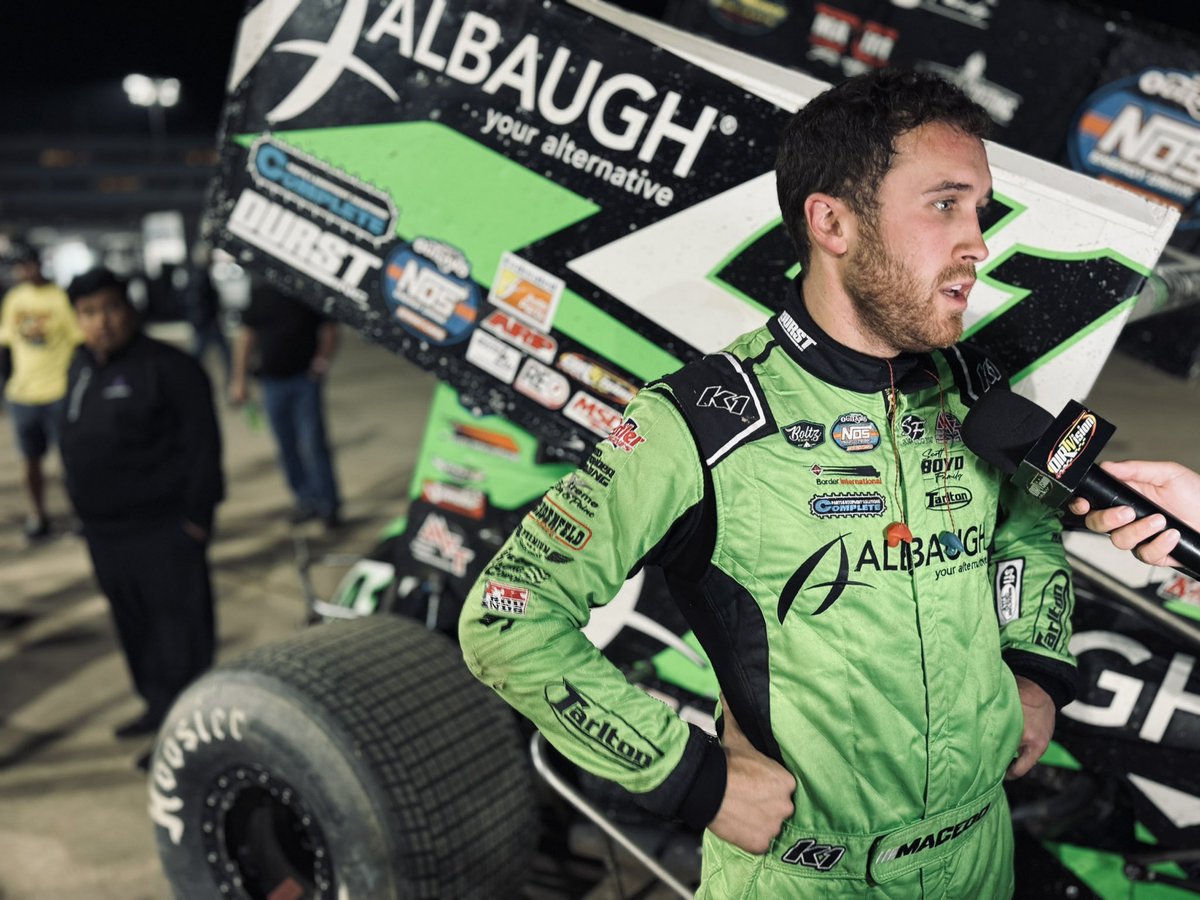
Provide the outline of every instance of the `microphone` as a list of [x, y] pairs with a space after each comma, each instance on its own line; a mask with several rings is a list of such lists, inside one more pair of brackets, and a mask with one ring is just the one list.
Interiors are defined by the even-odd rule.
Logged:
[[1057, 418], [1020, 394], [993, 388], [979, 399], [965, 417], [960, 435], [965, 445], [982, 459], [1011, 476], [1013, 481], [1042, 502], [1056, 509], [1075, 496], [1085, 498], [1096, 510], [1121, 505], [1131, 507], [1139, 519], [1156, 513], [1164, 516], [1167, 529], [1177, 529], [1181, 539], [1171, 554], [1180, 564], [1179, 569], [1200, 579], [1200, 535], [1132, 488], [1094, 464], [1099, 453], [1116, 428], [1076, 401], [1070, 401]]

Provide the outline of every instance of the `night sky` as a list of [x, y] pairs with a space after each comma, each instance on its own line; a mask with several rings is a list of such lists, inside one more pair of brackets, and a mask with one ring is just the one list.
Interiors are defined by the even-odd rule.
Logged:
[[[167, 111], [166, 128], [169, 134], [215, 135], [237, 23], [246, 4], [238, 0], [5, 0], [0, 17], [0, 75], [6, 88], [0, 94], [0, 129], [4, 134], [53, 133], [96, 134], [137, 131], [147, 126], [147, 112], [128, 104], [120, 80], [130, 72], [179, 78], [183, 84], [180, 106]], [[1196, 30], [1200, 27], [1193, 4], [1164, 0], [1127, 0], [1122, 4], [1104, 4], [1111, 10], [1126, 6], [1144, 16]], [[623, 4], [654, 14], [668, 0], [629, 0]], [[1082, 5], [1100, 9], [1100, 4], [1077, 0]]]

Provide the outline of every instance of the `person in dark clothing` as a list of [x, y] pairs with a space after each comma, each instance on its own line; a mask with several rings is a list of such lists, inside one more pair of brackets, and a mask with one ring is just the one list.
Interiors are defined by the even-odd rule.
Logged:
[[232, 369], [232, 355], [230, 346], [221, 325], [220, 296], [210, 276], [211, 252], [209, 246], [204, 242], [194, 245], [190, 264], [187, 269], [187, 282], [184, 292], [184, 307], [186, 316], [193, 330], [192, 354], [202, 363], [209, 347], [215, 346], [221, 358], [225, 380], [228, 384]]
[[61, 446], [68, 493], [80, 519], [100, 588], [107, 597], [135, 688], [147, 705], [143, 715], [117, 729], [118, 738], [155, 732], [179, 692], [212, 664], [215, 645], [215, 619], [207, 553], [216, 506], [224, 497], [220, 436], [208, 377], [192, 356], [142, 334], [122, 281], [105, 268], [79, 275], [67, 289], [84, 338], [70, 365]]
[[320, 518], [328, 528], [340, 525], [340, 495], [324, 424], [323, 385], [337, 342], [337, 323], [265, 283], [257, 281], [252, 286], [250, 303], [242, 315], [241, 326], [235, 345], [233, 370], [229, 392], [231, 404], [240, 405], [248, 398], [247, 379], [251, 359], [257, 351], [258, 361], [256, 372], [262, 391], [264, 407], [278, 446], [281, 465], [297, 503], [290, 520], [295, 524]]

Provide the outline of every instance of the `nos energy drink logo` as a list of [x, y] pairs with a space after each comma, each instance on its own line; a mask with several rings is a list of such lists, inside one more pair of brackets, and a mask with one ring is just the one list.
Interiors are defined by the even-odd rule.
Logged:
[[400, 245], [387, 256], [381, 278], [384, 299], [398, 322], [411, 333], [438, 345], [454, 344], [466, 339], [477, 319], [480, 302], [479, 290], [471, 278], [470, 266], [464, 255], [453, 246], [419, 236], [411, 245]]
[[1070, 157], [1073, 168], [1106, 181], [1125, 186], [1182, 210], [1180, 229], [1200, 228], [1197, 202], [1200, 191], [1200, 73], [1173, 69], [1151, 68], [1106, 86], [1089, 97], [1077, 118], [1069, 140]]

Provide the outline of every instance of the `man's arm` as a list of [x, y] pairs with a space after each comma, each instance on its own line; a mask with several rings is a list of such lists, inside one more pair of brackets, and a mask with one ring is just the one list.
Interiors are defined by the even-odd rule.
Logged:
[[[1122, 461], [1101, 463], [1102, 468], [1134, 489], [1186, 525], [1200, 529], [1200, 474], [1176, 462]], [[1181, 537], [1176, 529], [1165, 530], [1166, 521], [1159, 513], [1139, 519], [1132, 508], [1124, 506], [1092, 510], [1087, 500], [1077, 498], [1071, 501], [1070, 510], [1085, 517], [1085, 523], [1092, 531], [1109, 534], [1113, 545], [1122, 550], [1132, 550], [1137, 557], [1148, 564], [1166, 566], [1178, 566], [1178, 562], [1170, 555]]]
[[178, 448], [184, 459], [182, 466], [186, 480], [183, 499], [184, 527], [196, 540], [207, 540], [211, 533], [215, 507], [224, 498], [224, 481], [222, 467], [222, 444], [219, 426], [215, 413], [211, 385], [206, 372], [190, 357], [181, 354], [174, 357], [164, 372], [164, 386], [176, 413], [179, 424]]
[[669, 399], [646, 389], [630, 405], [626, 421], [615, 438], [603, 441], [578, 471], [563, 479], [535, 506], [484, 571], [467, 598], [460, 617], [459, 638], [470, 671], [534, 723], [557, 750], [588, 771], [621, 784], [651, 811], [703, 826], [715, 816], [725, 788], [725, 757], [716, 741], [635, 686], [582, 633], [594, 607], [605, 605], [675, 524], [702, 500], [705, 480], [694, 441]]
[[312, 360], [309, 367], [309, 373], [311, 377], [318, 380], [325, 377], [328, 372], [338, 345], [339, 331], [337, 321], [325, 321], [319, 325], [317, 335], [317, 346]]
[[239, 328], [234, 344], [231, 363], [231, 369], [228, 390], [230, 402], [236, 406], [245, 402], [248, 396], [247, 375], [251, 357], [257, 345], [257, 335], [254, 329], [248, 325], [242, 324]]

